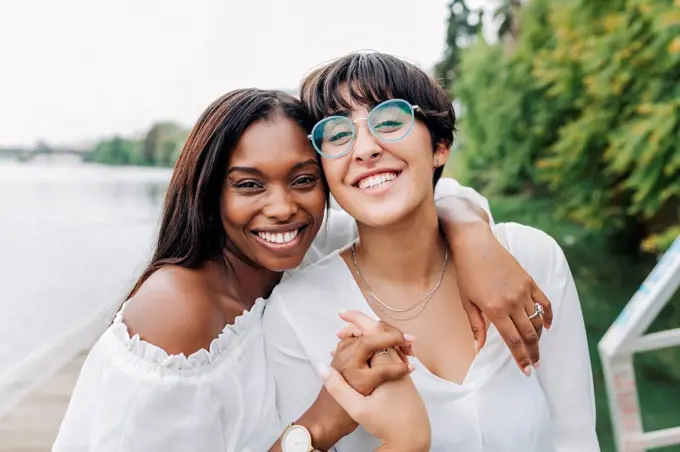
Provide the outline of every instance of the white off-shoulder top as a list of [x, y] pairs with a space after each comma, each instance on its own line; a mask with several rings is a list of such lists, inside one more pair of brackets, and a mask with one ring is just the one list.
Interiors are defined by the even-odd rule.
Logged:
[[[201, 350], [187, 357], [183, 355], [170, 355], [160, 348], [135, 336], [131, 337], [124, 322], [125, 305], [94, 346], [86, 359], [53, 449], [57, 452], [258, 452], [267, 451], [285, 429], [276, 405], [275, 382], [266, 357], [262, 322], [265, 300], [259, 299], [251, 310], [238, 317], [233, 325], [227, 325], [219, 336], [213, 340], [208, 350]], [[340, 210], [331, 209], [321, 230], [300, 267], [307, 267], [332, 252], [349, 244], [356, 236], [356, 226], [353, 219]], [[451, 196], [465, 197], [486, 210], [491, 219], [486, 199], [472, 189], [460, 185], [453, 179], [442, 179], [436, 186], [436, 198]]]

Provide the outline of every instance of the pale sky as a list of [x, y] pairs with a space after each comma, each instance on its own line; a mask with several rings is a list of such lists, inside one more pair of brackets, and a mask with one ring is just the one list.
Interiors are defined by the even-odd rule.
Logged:
[[32, 145], [40, 138], [56, 145], [92, 140], [117, 133], [129, 134], [146, 130], [154, 120], [176, 120], [190, 127], [210, 101], [231, 89], [253, 86], [267, 88], [296, 89], [302, 75], [317, 64], [354, 50], [372, 49], [399, 55], [429, 70], [441, 57], [444, 50], [448, 0], [57, 0], [0, 0], [0, 145]]

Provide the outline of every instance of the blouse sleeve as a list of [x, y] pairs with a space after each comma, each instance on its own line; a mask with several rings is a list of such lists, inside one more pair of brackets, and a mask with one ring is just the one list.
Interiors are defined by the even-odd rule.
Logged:
[[551, 329], [544, 332], [539, 343], [541, 360], [536, 375], [546, 396], [550, 410], [553, 426], [554, 448], [555, 452], [569, 452], [573, 451], [596, 452], [600, 450], [595, 428], [595, 405], [592, 372], [585, 327], [579, 299], [574, 280], [563, 252], [555, 240], [543, 232], [533, 228], [516, 224], [506, 224], [506, 235], [513, 251], [522, 265], [527, 268], [553, 305], [554, 319]]
[[158, 347], [139, 340], [138, 336], [130, 338], [124, 323], [114, 323], [97, 342], [86, 360], [53, 448], [53, 452], [182, 452], [189, 451], [222, 452], [259, 452], [268, 450], [283, 430], [275, 405], [273, 381], [267, 373], [261, 328], [246, 328], [242, 325], [229, 326], [211, 345], [210, 350], [202, 350], [186, 358], [182, 355], [170, 356]]
[[[314, 263], [333, 252], [350, 244], [357, 238], [357, 232], [355, 220], [348, 214], [335, 202], [331, 202], [331, 206], [319, 232], [306, 256], [302, 266], [305, 267]], [[492, 225], [493, 220], [487, 199], [470, 187], [463, 186], [454, 179], [450, 178], [441, 178], [435, 188], [435, 202], [444, 198], [453, 196], [465, 199], [483, 209], [487, 213]]]

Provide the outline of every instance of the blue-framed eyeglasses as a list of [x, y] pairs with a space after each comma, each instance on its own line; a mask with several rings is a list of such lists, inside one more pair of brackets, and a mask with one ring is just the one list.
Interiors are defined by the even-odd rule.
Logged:
[[402, 99], [391, 99], [379, 104], [372, 109], [366, 118], [358, 118], [353, 121], [345, 116], [330, 116], [323, 119], [314, 126], [311, 133], [308, 137], [311, 141], [316, 151], [321, 155], [328, 158], [339, 158], [348, 153], [356, 137], [356, 123], [361, 120], [366, 120], [370, 131], [375, 137], [383, 141], [390, 142], [401, 140], [411, 131], [415, 122], [415, 111], [420, 108]]

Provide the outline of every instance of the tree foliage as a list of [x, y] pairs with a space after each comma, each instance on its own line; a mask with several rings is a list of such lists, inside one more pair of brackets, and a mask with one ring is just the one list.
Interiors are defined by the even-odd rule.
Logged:
[[651, 236], [641, 244], [647, 250], [660, 250], [670, 245], [680, 219], [680, 0], [531, 0], [521, 10], [521, 27], [511, 51], [503, 43], [489, 44], [479, 39], [471, 47], [458, 51], [461, 59], [453, 90], [463, 104], [461, 162], [470, 181], [494, 192], [549, 191], [555, 199], [557, 212], [591, 228], [625, 236], [635, 247], [644, 236]]
[[469, 1], [463, 0], [450, 0], [448, 5], [449, 19], [447, 28], [446, 45], [444, 57], [435, 67], [435, 75], [447, 88], [456, 77], [459, 67], [462, 51], [477, 41], [478, 35], [481, 33], [485, 17], [489, 15], [498, 28], [498, 37], [514, 36], [517, 26], [517, 12], [523, 0], [496, 0], [494, 4], [495, 8], [490, 9], [478, 6], [474, 8], [469, 5]]
[[437, 78], [441, 80], [446, 87], [454, 80], [459, 65], [461, 52], [467, 43], [475, 39], [481, 29], [481, 19], [474, 23], [471, 19], [472, 11], [464, 0], [451, 0], [448, 5], [449, 11], [449, 19], [447, 29], [446, 45], [444, 58], [435, 67], [435, 74]]
[[98, 142], [88, 156], [86, 160], [101, 163], [120, 165], [159, 166], [172, 167], [179, 155], [188, 135], [188, 131], [175, 123], [165, 122], [153, 125], [143, 139], [131, 139], [118, 136]]

